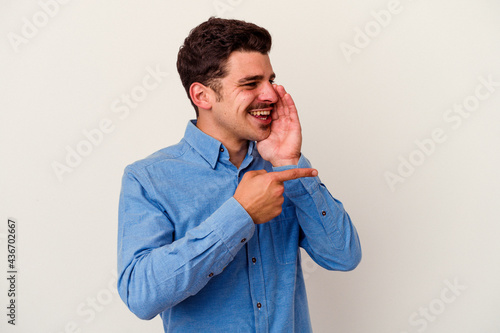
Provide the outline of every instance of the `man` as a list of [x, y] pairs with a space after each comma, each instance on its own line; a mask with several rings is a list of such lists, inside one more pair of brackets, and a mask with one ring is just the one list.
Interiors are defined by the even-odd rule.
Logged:
[[183, 84], [196, 111], [197, 120], [188, 123], [184, 138], [176, 145], [164, 149], [127, 167], [124, 174], [120, 201], [118, 250], [119, 294], [132, 312], [142, 319], [149, 319], [161, 314], [165, 332], [311, 332], [305, 287], [301, 267], [299, 246], [303, 247], [317, 264], [329, 270], [350, 270], [355, 268], [361, 259], [361, 251], [357, 233], [341, 203], [333, 198], [301, 152], [301, 128], [293, 100], [283, 87], [273, 83], [275, 76], [268, 56], [271, 46], [271, 37], [266, 29], [242, 21], [211, 18], [192, 30], [179, 51], [177, 66]]

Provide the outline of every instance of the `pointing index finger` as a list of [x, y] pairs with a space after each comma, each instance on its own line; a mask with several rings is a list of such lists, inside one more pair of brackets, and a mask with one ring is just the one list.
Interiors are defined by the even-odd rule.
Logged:
[[318, 175], [318, 171], [316, 169], [310, 168], [295, 168], [297, 169], [292, 169], [281, 171], [273, 172], [276, 181], [283, 182], [304, 177], [314, 177]]

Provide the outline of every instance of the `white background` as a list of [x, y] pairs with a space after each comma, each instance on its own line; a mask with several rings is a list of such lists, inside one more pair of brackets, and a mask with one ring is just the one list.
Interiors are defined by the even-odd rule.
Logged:
[[[163, 332], [160, 318], [142, 322], [129, 312], [115, 292], [117, 209], [123, 167], [161, 148], [178, 142], [194, 112], [182, 88], [175, 66], [177, 51], [190, 29], [214, 15], [247, 20], [266, 27], [275, 38], [271, 58], [278, 82], [286, 87], [298, 105], [304, 136], [303, 150], [335, 197], [343, 202], [357, 228], [362, 242], [363, 260], [357, 269], [348, 273], [324, 271], [305, 257], [304, 266], [314, 332], [378, 333], [449, 332], [500, 332], [500, 233], [498, 203], [500, 196], [499, 159], [500, 53], [500, 2], [484, 0], [316, 1], [211, 0], [203, 1], [72, 1], [52, 7], [52, 16], [46, 15], [38, 1], [2, 0], [0, 4], [0, 266], [7, 275], [7, 218], [17, 219], [17, 326], [7, 325], [7, 279], [0, 278], [1, 332]], [[148, 69], [169, 73], [128, 114], [112, 112], [123, 94], [139, 93]], [[84, 132], [95, 129], [108, 118], [112, 129], [89, 147]], [[66, 161], [68, 150], [79, 148], [88, 153], [70, 167]], [[467, 101], [475, 109], [463, 117], [448, 110]], [[441, 129], [441, 142], [429, 144], [434, 129]], [[479, 87], [482, 79], [497, 82], [495, 87]], [[54, 171], [54, 165], [67, 165], [63, 174]], [[391, 186], [386, 174], [399, 177]], [[415, 141], [428, 143], [421, 149]], [[476, 99], [476, 87], [483, 99]]]

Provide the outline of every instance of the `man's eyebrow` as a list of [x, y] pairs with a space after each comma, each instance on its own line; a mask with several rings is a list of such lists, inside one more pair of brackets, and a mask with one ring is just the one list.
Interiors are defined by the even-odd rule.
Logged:
[[[264, 76], [262, 75], [255, 75], [251, 76], [248, 76], [243, 78], [239, 80], [238, 79], [238, 83], [242, 84], [251, 81], [260, 81], [264, 79]], [[274, 80], [276, 77], [276, 76], [273, 72], [270, 77], [270, 80]]]

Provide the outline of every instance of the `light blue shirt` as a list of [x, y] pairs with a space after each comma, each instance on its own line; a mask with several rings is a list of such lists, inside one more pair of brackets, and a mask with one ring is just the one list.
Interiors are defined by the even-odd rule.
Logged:
[[161, 150], [127, 167], [124, 174], [120, 199], [118, 242], [118, 288], [120, 296], [132, 312], [142, 319], [150, 319], [160, 314], [166, 332], [310, 332], [311, 328], [300, 258], [299, 246], [305, 249], [315, 262], [326, 269], [347, 271], [355, 268], [361, 259], [361, 250], [357, 232], [341, 203], [332, 197], [318, 177], [302, 178], [285, 182], [284, 204], [280, 215], [267, 223], [256, 225], [246, 211], [232, 196], [246, 171], [264, 169], [270, 172], [299, 167], [311, 167], [304, 155], [296, 166], [276, 168], [259, 156], [254, 142], [250, 142], [247, 154], [239, 169], [229, 161], [229, 153], [221, 143], [198, 129], [194, 121], [188, 123], [184, 138], [178, 144]]

